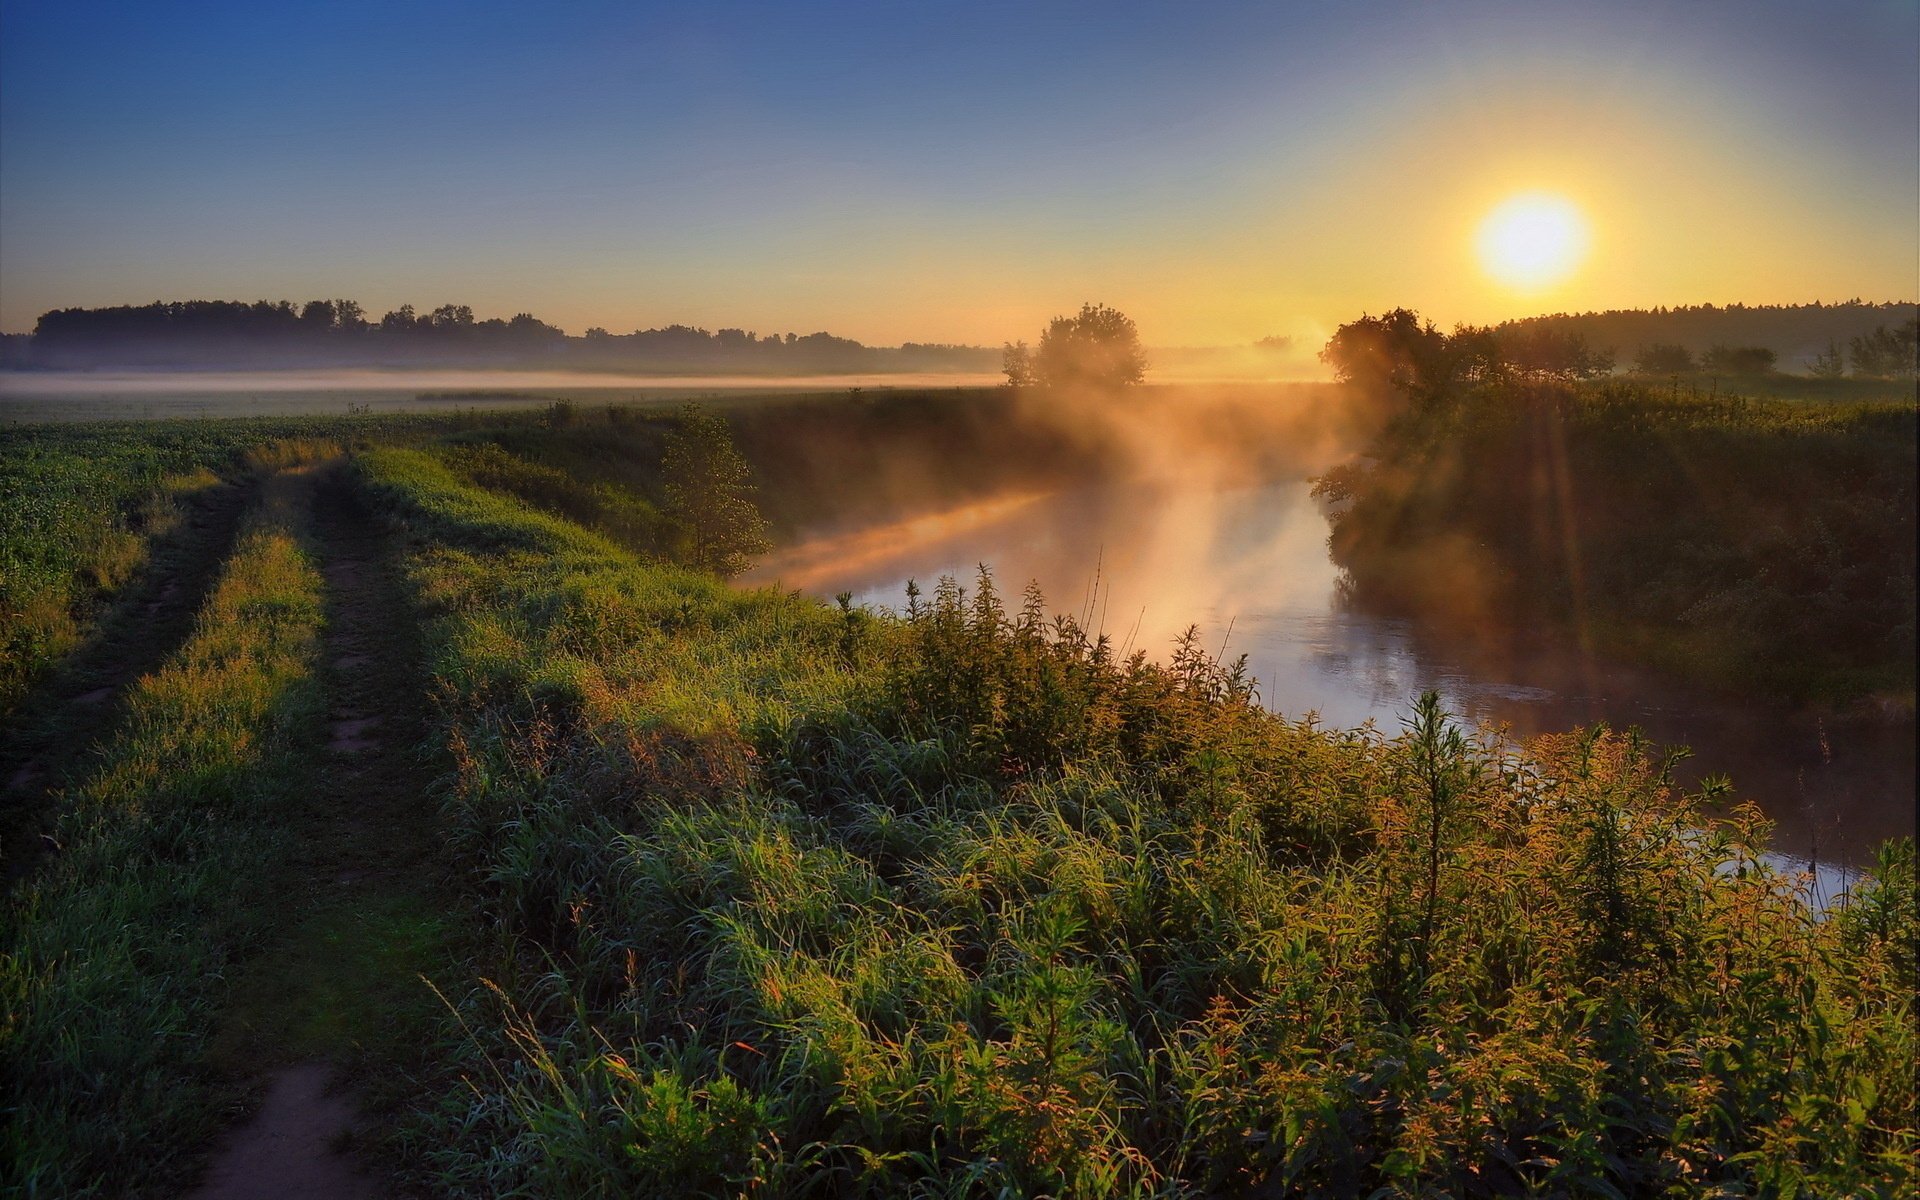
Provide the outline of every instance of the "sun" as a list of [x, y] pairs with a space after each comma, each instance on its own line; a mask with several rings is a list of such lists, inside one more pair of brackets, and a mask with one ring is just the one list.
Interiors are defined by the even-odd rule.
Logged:
[[1540, 290], [1561, 282], [1577, 268], [1589, 247], [1588, 225], [1579, 209], [1565, 197], [1542, 191], [1513, 196], [1492, 210], [1480, 224], [1476, 245], [1483, 268], [1498, 281], [1517, 290]]

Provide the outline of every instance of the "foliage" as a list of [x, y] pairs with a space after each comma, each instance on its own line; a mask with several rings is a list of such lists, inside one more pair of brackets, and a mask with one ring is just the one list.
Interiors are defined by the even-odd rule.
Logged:
[[879, 348], [827, 333], [758, 333], [737, 328], [704, 329], [679, 324], [615, 335], [597, 327], [576, 338], [524, 311], [507, 318], [477, 316], [469, 305], [445, 304], [423, 313], [406, 303], [371, 321], [359, 303], [349, 299], [314, 299], [299, 305], [286, 301], [185, 301], [48, 311], [39, 318], [34, 333], [0, 341], [0, 364], [57, 368], [121, 365], [292, 366], [311, 364], [461, 362], [643, 367], [655, 370], [727, 369], [768, 374], [831, 371], [990, 371], [993, 353], [986, 347], [924, 343]]
[[1406, 308], [1397, 308], [1377, 318], [1367, 314], [1339, 327], [1319, 355], [1339, 379], [1374, 400], [1400, 395], [1418, 409], [1437, 405], [1463, 388], [1495, 380], [1568, 381], [1608, 375], [1613, 369], [1613, 351], [1592, 351], [1581, 334], [1534, 326], [1458, 327], [1448, 335]]
[[1690, 350], [1682, 344], [1656, 342], [1641, 348], [1635, 359], [1634, 369], [1638, 374], [1654, 376], [1687, 375], [1695, 371], [1697, 365]]
[[[1583, 336], [1590, 344], [1647, 347], [1658, 344], [1681, 347], [1696, 356], [1715, 344], [1767, 347], [1786, 359], [1794, 359], [1813, 349], [1835, 341], [1843, 344], [1880, 326], [1899, 323], [1914, 316], [1914, 303], [1874, 303], [1855, 298], [1844, 302], [1778, 305], [1716, 304], [1683, 305], [1573, 313], [1557, 313], [1503, 322], [1501, 330], [1539, 329]], [[1668, 375], [1678, 372], [1664, 368], [1654, 373]]]
[[[1489, 370], [1482, 370], [1481, 375], [1503, 374], [1509, 377], [1534, 381], [1567, 381], [1592, 379], [1612, 374], [1615, 356], [1611, 349], [1597, 350], [1590, 348], [1583, 333], [1556, 330], [1550, 327], [1520, 327], [1493, 331], [1492, 337], [1496, 350]], [[1456, 331], [1452, 340], [1461, 340], [1465, 331]]]
[[1846, 357], [1838, 341], [1831, 341], [1826, 348], [1807, 364], [1809, 376], [1820, 379], [1838, 379], [1844, 377], [1846, 368]]
[[1874, 690], [1911, 695], [1914, 652], [1914, 406], [1903, 404], [1820, 405], [1674, 393], [1641, 385], [1611, 383], [1576, 387], [1488, 385], [1425, 415], [1406, 418], [1375, 446], [1372, 462], [1328, 474], [1320, 494], [1345, 506], [1334, 518], [1332, 550], [1359, 590], [1384, 602], [1463, 620], [1547, 619], [1604, 651], [1660, 663], [1699, 678], [1806, 698], [1845, 700]]
[[1011, 385], [1064, 389], [1083, 388], [1104, 392], [1142, 383], [1147, 364], [1134, 321], [1112, 308], [1087, 302], [1076, 316], [1055, 316], [1042, 333], [1038, 346], [1029, 352], [1024, 342], [1003, 347], [1003, 371]]
[[1705, 371], [1740, 376], [1766, 375], [1774, 371], [1777, 355], [1769, 348], [1757, 346], [1734, 346], [1716, 344], [1708, 348], [1701, 360], [1701, 366]]
[[1368, 315], [1339, 326], [1319, 356], [1333, 371], [1337, 379], [1372, 394], [1402, 392], [1420, 404], [1444, 393], [1453, 381], [1454, 370], [1447, 352], [1447, 336], [1428, 322], [1422, 323], [1414, 311], [1399, 307], [1376, 318]]
[[[1750, 809], [1722, 822], [1670, 786], [1668, 760], [1634, 735], [1593, 728], [1518, 746], [1459, 726], [1427, 695], [1401, 733], [1327, 730], [1264, 710], [1243, 662], [1217, 662], [1190, 631], [1161, 662], [1117, 655], [1030, 589], [1010, 606], [989, 574], [910, 591], [903, 617], [728, 586], [615, 536], [609, 487], [637, 512], [667, 498], [670, 426], [547, 412], [462, 428], [419, 446], [399, 426], [356, 453], [350, 479], [388, 525], [432, 665], [445, 868], [462, 881], [454, 908], [485, 942], [447, 947], [468, 987], [446, 989], [445, 1072], [401, 1081], [421, 1093], [397, 1130], [419, 1190], [455, 1195], [1903, 1194], [1917, 1181], [1913, 938], [1920, 931], [1911, 842], [1895, 844], [1832, 920], [1764, 859], [1765, 826]], [[187, 647], [135, 693], [132, 716], [70, 795], [60, 854], [5, 910], [0, 1067], [24, 1103], [6, 1111], [5, 1178], [22, 1191], [87, 1194], [175, 1178], [222, 1113], [204, 1046], [231, 971], [260, 943], [291, 836], [282, 817], [322, 703], [312, 677], [321, 586], [279, 486], [271, 481]], [[1518, 429], [1557, 431], [1569, 462], [1611, 464], [1655, 439], [1690, 448], [1708, 483], [1768, 438], [1828, 469], [1873, 477], [1876, 445], [1912, 438], [1911, 409], [1825, 409], [1502, 383], [1395, 425], [1388, 474], [1457, 438], [1495, 450]], [[1372, 503], [1382, 478], [1346, 475], [1354, 512]], [[264, 468], [299, 456], [279, 442], [242, 456]]]
[[1873, 332], [1853, 337], [1849, 344], [1854, 373], [1867, 378], [1912, 379], [1916, 372], [1916, 355], [1920, 353], [1920, 318], [1915, 318], [1890, 330], [1884, 326], [1877, 327]]
[[684, 408], [664, 443], [661, 473], [670, 512], [688, 534], [687, 561], [697, 568], [729, 577], [740, 572], [769, 547], [766, 522], [750, 500], [754, 489], [749, 467], [734, 446], [726, 420], [691, 403]]

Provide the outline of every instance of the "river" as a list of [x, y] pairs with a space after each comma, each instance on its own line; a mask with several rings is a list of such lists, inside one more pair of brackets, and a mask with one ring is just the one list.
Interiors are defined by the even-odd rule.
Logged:
[[927, 586], [946, 574], [970, 584], [979, 564], [989, 565], [1010, 603], [1029, 579], [1042, 585], [1052, 609], [1081, 616], [1121, 647], [1163, 656], [1189, 623], [1200, 626], [1208, 649], [1232, 657], [1245, 653], [1266, 705], [1293, 718], [1313, 713], [1326, 725], [1397, 730], [1421, 690], [1437, 689], [1452, 711], [1468, 721], [1507, 726], [1516, 737], [1605, 721], [1619, 729], [1636, 724], [1658, 743], [1693, 747], [1681, 781], [1721, 772], [1732, 777], [1739, 799], [1756, 801], [1776, 824], [1774, 848], [1783, 861], [1822, 863], [1823, 886], [1835, 886], [1826, 865], [1868, 863], [1880, 840], [1914, 832], [1915, 754], [1911, 720], [1837, 725], [1771, 706], [1706, 695], [1644, 672], [1592, 661], [1559, 645], [1514, 633], [1446, 634], [1409, 620], [1369, 612], [1346, 597], [1327, 549], [1327, 517], [1303, 481], [1220, 490], [1128, 485], [1008, 495], [891, 524], [826, 532], [780, 551], [760, 564], [744, 582], [781, 584], [824, 597], [851, 591], [857, 603], [898, 609], [908, 578]]

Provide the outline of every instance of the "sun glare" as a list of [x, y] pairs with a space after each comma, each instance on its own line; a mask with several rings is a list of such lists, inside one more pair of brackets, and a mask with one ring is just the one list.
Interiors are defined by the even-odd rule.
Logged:
[[1574, 204], [1561, 196], [1545, 193], [1530, 193], [1513, 197], [1491, 211], [1480, 226], [1477, 244], [1482, 266], [1491, 276], [1510, 287], [1523, 290], [1538, 290], [1560, 282], [1578, 266], [1587, 249], [1588, 233], [1586, 221]]

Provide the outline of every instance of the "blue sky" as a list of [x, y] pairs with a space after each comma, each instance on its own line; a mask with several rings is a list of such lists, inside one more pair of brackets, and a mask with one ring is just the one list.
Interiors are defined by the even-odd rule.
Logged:
[[[0, 329], [24, 330], [45, 308], [195, 297], [356, 296], [371, 309], [465, 301], [487, 316], [528, 309], [574, 330], [688, 323], [837, 332], [870, 340], [1000, 341], [1088, 298], [1121, 305], [1161, 345], [1313, 331], [1365, 309], [1406, 302], [1446, 320], [1486, 320], [1533, 310], [1655, 303], [1911, 297], [1920, 289], [1920, 19], [1916, 4], [1194, 4], [874, 5], [196, 4], [20, 3], [0, 2]], [[1593, 261], [1552, 294], [1511, 295], [1467, 257], [1475, 217], [1515, 187], [1563, 192], [1592, 214]]]

